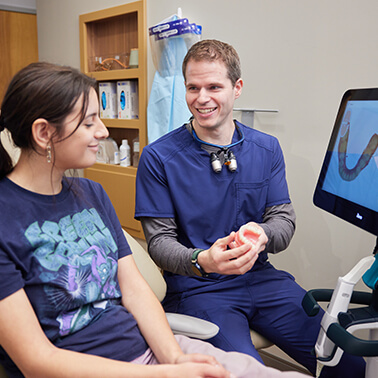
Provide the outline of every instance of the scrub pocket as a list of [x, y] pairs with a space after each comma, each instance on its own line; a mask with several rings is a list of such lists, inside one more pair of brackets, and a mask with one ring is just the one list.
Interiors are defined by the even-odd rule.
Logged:
[[263, 214], [265, 210], [267, 198], [269, 180], [263, 180], [265, 181], [254, 183], [242, 183], [236, 184], [236, 194], [235, 198], [236, 204], [236, 225], [238, 228], [244, 224], [251, 221], [261, 223], [263, 218]]

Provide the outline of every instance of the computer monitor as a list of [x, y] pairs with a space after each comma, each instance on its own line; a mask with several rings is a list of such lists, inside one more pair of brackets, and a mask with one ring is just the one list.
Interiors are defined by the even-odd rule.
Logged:
[[313, 200], [315, 205], [373, 234], [378, 236], [378, 93], [378, 88], [370, 88], [366, 89], [350, 89], [343, 95], [324, 160], [315, 191]]

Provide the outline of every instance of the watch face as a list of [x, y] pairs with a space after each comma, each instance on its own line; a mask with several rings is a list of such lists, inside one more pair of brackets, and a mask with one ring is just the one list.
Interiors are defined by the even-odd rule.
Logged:
[[198, 266], [193, 265], [192, 268], [193, 273], [197, 276], [202, 276], [202, 275], [201, 271], [196, 267]]
[[199, 262], [193, 262], [192, 265], [192, 271], [193, 271], [195, 275], [200, 276], [204, 275], [203, 274], [203, 273], [202, 269], [198, 263]]

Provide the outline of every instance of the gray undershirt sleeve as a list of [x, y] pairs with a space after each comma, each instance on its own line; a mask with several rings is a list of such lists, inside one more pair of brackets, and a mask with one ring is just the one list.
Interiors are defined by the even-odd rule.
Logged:
[[296, 225], [296, 215], [293, 207], [291, 203], [283, 204], [266, 208], [263, 217], [263, 221], [260, 225], [264, 230], [268, 238], [268, 242], [265, 250], [269, 253], [277, 253], [285, 250], [288, 246], [294, 234]]
[[[164, 270], [178, 274], [188, 276], [193, 276], [191, 261], [192, 254], [195, 248], [187, 248], [177, 241], [177, 226], [174, 218], [163, 218], [141, 217], [141, 222], [148, 246], [149, 253], [157, 265]], [[287, 248], [294, 233], [296, 217], [292, 204], [288, 203], [267, 208], [263, 216], [263, 221], [260, 225], [264, 230], [269, 240], [266, 247], [266, 251], [270, 253], [277, 253]]]
[[141, 217], [140, 219], [148, 246], [148, 251], [151, 257], [158, 266], [164, 270], [174, 273], [187, 276], [195, 276], [192, 270], [191, 257], [195, 248], [188, 248], [177, 241], [177, 226], [174, 218], [163, 218]]

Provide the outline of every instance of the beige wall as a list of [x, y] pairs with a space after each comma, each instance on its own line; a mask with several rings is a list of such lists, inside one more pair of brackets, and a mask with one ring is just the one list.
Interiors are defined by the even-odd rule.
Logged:
[[[256, 114], [255, 127], [278, 137], [284, 151], [287, 167], [287, 174], [291, 195], [297, 214], [298, 222], [296, 234], [288, 250], [271, 258], [277, 267], [290, 271], [306, 289], [317, 287], [333, 287], [339, 275], [343, 275], [361, 258], [371, 253], [376, 239], [371, 235], [314, 207], [312, 203], [312, 196], [340, 100], [347, 88], [378, 86], [378, 24], [376, 20], [378, 5], [377, 0], [363, 0], [358, 2], [351, 0], [285, 0], [260, 1], [256, 0], [193, 0], [186, 2], [175, 0], [147, 0], [147, 20], [150, 27], [174, 13], [181, 5], [184, 17], [203, 26], [203, 37], [220, 39], [233, 44], [240, 54], [245, 86], [241, 97], [236, 105], [242, 107], [278, 109], [278, 114]], [[40, 59], [73, 65], [80, 67], [78, 15], [128, 2], [112, 0], [37, 0], [37, 9]], [[149, 56], [149, 89], [152, 82], [154, 71], [152, 61]]]

